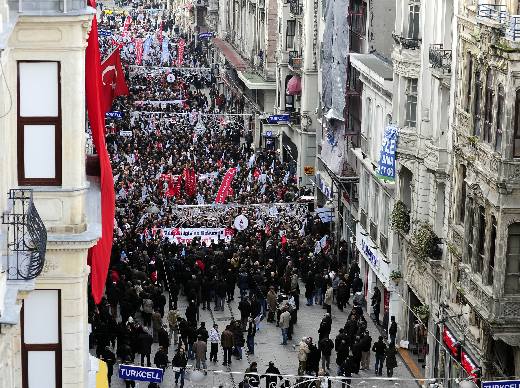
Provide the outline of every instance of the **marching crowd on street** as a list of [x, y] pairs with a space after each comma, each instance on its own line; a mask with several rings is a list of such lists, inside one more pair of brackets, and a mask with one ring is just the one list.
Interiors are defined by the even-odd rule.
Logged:
[[[330, 233], [328, 224], [297, 201], [308, 191], [298, 188], [293, 164], [280, 160], [276, 151], [254, 150], [248, 115], [230, 115], [245, 110], [240, 98], [219, 91], [200, 44], [179, 33], [169, 11], [149, 12], [161, 8], [159, 2], [147, 1], [147, 8], [135, 0], [125, 14], [105, 13], [99, 27], [112, 31], [113, 39], [100, 38], [105, 55], [116, 45], [123, 44], [121, 53], [131, 94], [115, 102], [113, 109], [122, 112], [122, 118], [109, 121], [106, 139], [115, 177], [116, 205], [116, 228], [109, 275], [106, 284], [106, 295], [99, 305], [89, 304], [89, 320], [92, 325], [91, 346], [97, 356], [107, 362], [110, 382], [117, 362], [174, 369], [175, 383], [183, 387], [188, 363], [194, 359], [194, 368], [206, 373], [209, 364], [220, 363], [231, 371], [234, 360], [255, 354], [255, 338], [263, 335], [260, 325], [278, 327], [281, 346], [290, 346], [299, 317], [300, 303], [323, 306], [325, 312], [321, 322], [316, 322], [319, 337], [305, 336], [296, 345], [295, 372], [312, 387], [320, 385], [308, 377], [340, 376], [345, 387], [360, 370], [373, 370], [374, 374], [391, 376], [397, 364], [395, 341], [397, 325], [393, 317], [382, 325], [388, 328], [389, 342], [382, 336], [373, 339], [367, 329], [366, 303], [356, 257], [347, 258], [345, 242], [336, 243]], [[204, 240], [196, 236], [181, 245], [159, 231], [179, 226], [205, 228], [216, 222], [234, 230], [230, 239]], [[215, 220], [196, 212], [190, 217], [177, 215], [178, 205], [212, 205], [221, 191], [223, 180], [232, 168], [235, 173], [222, 201], [238, 205], [225, 211]], [[289, 386], [273, 361], [263, 372], [253, 360], [239, 385], [243, 387], [258, 387], [265, 380], [266, 387]], [[224, 325], [200, 320], [200, 310], [223, 311], [225, 303], [237, 305], [240, 315]], [[345, 325], [337, 333], [332, 331], [332, 305]], [[372, 297], [370, 309], [379, 316], [381, 295], [377, 289]], [[250, 222], [244, 229], [233, 228], [233, 221], [241, 214]], [[152, 68], [153, 64], [193, 69]], [[185, 311], [178, 308], [182, 299], [188, 303]], [[125, 387], [135, 387], [135, 382], [127, 379]], [[180, 54], [178, 46], [181, 39], [185, 45]], [[156, 352], [152, 352], [153, 343], [160, 345]]]

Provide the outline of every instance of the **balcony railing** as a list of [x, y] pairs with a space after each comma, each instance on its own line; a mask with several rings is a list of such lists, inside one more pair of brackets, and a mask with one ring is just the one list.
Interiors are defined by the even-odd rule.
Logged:
[[293, 17], [297, 17], [302, 15], [303, 9], [303, 5], [300, 1], [296, 0], [291, 0], [289, 3], [289, 9], [290, 13]]
[[303, 61], [302, 55], [297, 51], [290, 51], [289, 54], [288, 63], [290, 67], [294, 70], [298, 70], [301, 69]]
[[506, 30], [506, 34], [505, 35], [506, 39], [510, 40], [511, 41], [516, 42], [520, 41], [520, 15], [510, 15], [509, 20], [509, 24]]
[[42, 15], [46, 15], [60, 13], [78, 12], [86, 9], [87, 5], [86, 0], [9, 0], [8, 3], [11, 10], [15, 10], [20, 13], [24, 13]]
[[392, 34], [394, 40], [396, 44], [400, 45], [402, 48], [414, 50], [419, 48], [422, 40], [418, 38], [410, 38], [399, 35], [395, 33]]
[[443, 44], [431, 44], [429, 51], [429, 61], [433, 68], [440, 69], [444, 72], [450, 73], [451, 69], [452, 59], [452, 54], [451, 50], [447, 50], [443, 49]]
[[34, 205], [31, 189], [11, 189], [9, 193], [10, 209], [2, 215], [2, 223], [7, 226], [7, 276], [8, 280], [30, 280], [36, 278], [41, 272], [44, 266], [47, 241], [47, 231]]
[[478, 6], [477, 20], [488, 20], [493, 21], [497, 23], [502, 24], [506, 22], [508, 17], [508, 14], [506, 5], [497, 4], [493, 4], [480, 3]]

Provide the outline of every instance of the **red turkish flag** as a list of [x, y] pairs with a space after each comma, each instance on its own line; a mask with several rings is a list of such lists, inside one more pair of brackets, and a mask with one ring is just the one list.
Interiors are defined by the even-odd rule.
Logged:
[[126, 83], [123, 69], [121, 63], [120, 52], [120, 48], [116, 48], [107, 59], [102, 62], [101, 67], [101, 76], [103, 87], [103, 107], [105, 112], [110, 111], [114, 98], [118, 96], [128, 95], [129, 91]]

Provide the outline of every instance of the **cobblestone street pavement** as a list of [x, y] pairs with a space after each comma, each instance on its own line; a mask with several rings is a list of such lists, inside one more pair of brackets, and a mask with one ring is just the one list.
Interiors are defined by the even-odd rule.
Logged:
[[[281, 345], [281, 333], [275, 324], [261, 321], [260, 330], [255, 337], [255, 355], [246, 355], [245, 347], [243, 360], [238, 360], [233, 356], [231, 368], [222, 367], [222, 350], [219, 345], [219, 361], [215, 363], [207, 361], [208, 373], [202, 380], [198, 381], [185, 380], [185, 387], [238, 387], [239, 383], [243, 378], [243, 373], [252, 361], [257, 361], [259, 374], [265, 372], [269, 361], [273, 361], [282, 374], [293, 375], [297, 374], [298, 363], [296, 346], [303, 336], [310, 336], [317, 342], [319, 323], [325, 312], [320, 305], [306, 306], [304, 297], [300, 297], [300, 309], [298, 315], [298, 321], [294, 328], [293, 340], [286, 346]], [[371, 353], [370, 370], [366, 371], [360, 371], [359, 375], [353, 375], [352, 386], [362, 388], [414, 388], [418, 386], [400, 356], [397, 357], [398, 367], [394, 369], [394, 379], [406, 379], [401, 381], [385, 379], [385, 367], [383, 371], [383, 377], [379, 380], [375, 379], [374, 368], [375, 358]], [[219, 326], [220, 333], [231, 319], [240, 317], [236, 295], [235, 300], [225, 305], [224, 311], [210, 311], [200, 309], [200, 322], [205, 322], [208, 329], [216, 322]], [[345, 324], [349, 309], [341, 312], [333, 305], [332, 312], [333, 323], [330, 337], [333, 341], [340, 327]], [[161, 388], [175, 386], [173, 369], [167, 368]], [[372, 320], [368, 318], [368, 327], [374, 343], [380, 334]], [[118, 368], [116, 364], [112, 381], [113, 388], [125, 387], [124, 382], [118, 378]], [[337, 375], [337, 366], [335, 362], [335, 351], [332, 352], [330, 376]], [[179, 311], [183, 316], [187, 305], [183, 296], [179, 301]], [[175, 348], [172, 343], [169, 349], [169, 360], [173, 358]], [[158, 348], [158, 344], [154, 343], [152, 350], [152, 358]], [[332, 387], [341, 387], [341, 383], [333, 380]], [[139, 388], [147, 387], [149, 383], [140, 383]], [[136, 363], [140, 360], [140, 356], [136, 356]], [[195, 364], [190, 360], [188, 365]], [[266, 382], [262, 381], [262, 387]]]

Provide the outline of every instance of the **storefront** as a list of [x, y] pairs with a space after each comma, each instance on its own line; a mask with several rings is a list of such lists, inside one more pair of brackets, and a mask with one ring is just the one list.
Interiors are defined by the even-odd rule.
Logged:
[[370, 314], [374, 314], [371, 305], [371, 298], [374, 293], [374, 288], [378, 288], [381, 295], [381, 300], [379, 316], [379, 320], [384, 327], [388, 327], [389, 317], [397, 314], [399, 303], [399, 296], [393, 290], [394, 286], [390, 282], [389, 278], [390, 272], [390, 266], [388, 262], [382, 259], [384, 257], [368, 234], [358, 223], [356, 226], [356, 247], [359, 253], [359, 257], [360, 275], [362, 279], [364, 296], [367, 301], [367, 307]]

